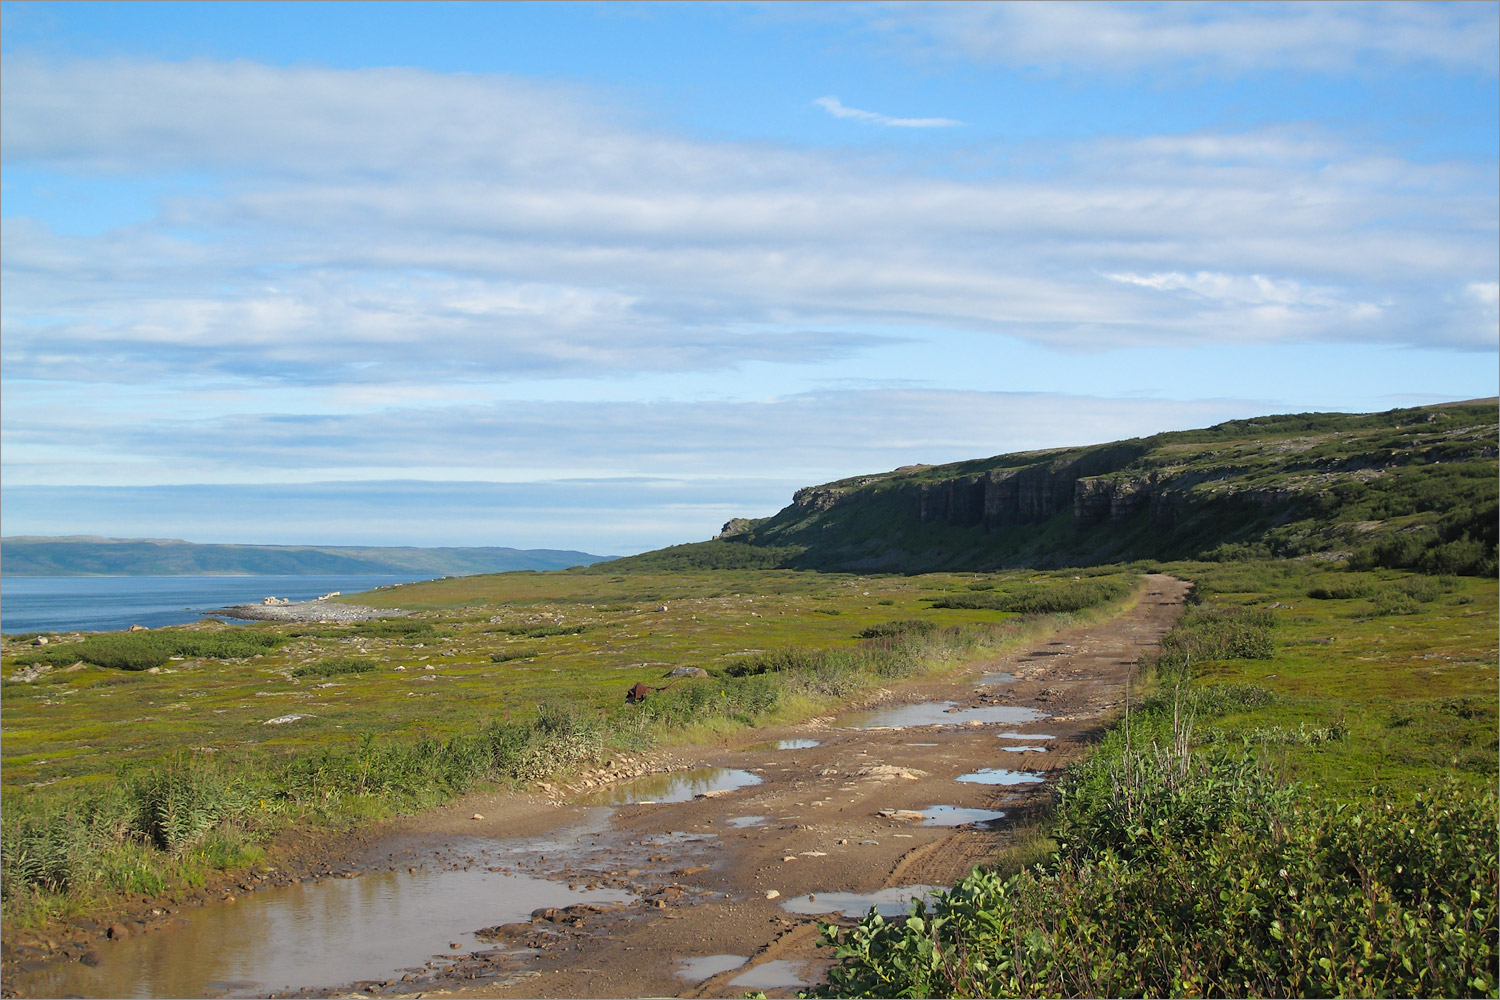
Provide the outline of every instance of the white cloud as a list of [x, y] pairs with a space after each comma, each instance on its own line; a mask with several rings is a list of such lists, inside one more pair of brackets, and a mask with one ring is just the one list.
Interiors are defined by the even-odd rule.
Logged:
[[1225, 3], [1219, 2], [1111, 3], [1052, 0], [1044, 3], [884, 3], [871, 6], [871, 24], [932, 55], [1042, 67], [1066, 67], [1083, 71], [1153, 69], [1176, 65], [1221, 75], [1256, 69], [1292, 69], [1313, 72], [1343, 72], [1373, 63], [1435, 65], [1461, 71], [1495, 75], [1500, 34], [1496, 6], [1489, 3]]
[[823, 96], [812, 102], [837, 118], [853, 119], [864, 123], [890, 127], [925, 128], [935, 128], [959, 126], [964, 123], [954, 119], [936, 117], [932, 118], [901, 118], [845, 106], [837, 96]]

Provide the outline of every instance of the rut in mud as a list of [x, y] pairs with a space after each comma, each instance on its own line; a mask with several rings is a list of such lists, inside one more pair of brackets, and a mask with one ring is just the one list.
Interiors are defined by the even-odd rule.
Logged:
[[[187, 978], [170, 978], [169, 993], [223, 996], [310, 995], [542, 996], [738, 996], [755, 989], [782, 996], [820, 978], [828, 958], [817, 946], [817, 921], [851, 918], [873, 905], [898, 913], [912, 895], [952, 884], [1004, 845], [1012, 821], [1048, 800], [1050, 786], [1122, 707], [1128, 677], [1180, 613], [1187, 585], [1168, 576], [1150, 576], [1138, 607], [1110, 622], [1070, 630], [1033, 649], [981, 664], [968, 678], [903, 685], [879, 711], [819, 719], [794, 728], [748, 732], [740, 747], [680, 748], [670, 755], [682, 774], [565, 799], [481, 794], [401, 823], [363, 851], [340, 882], [272, 889], [229, 907], [208, 907], [180, 918], [190, 926], [96, 948], [90, 963], [55, 964], [6, 984], [20, 995], [161, 995], [135, 970], [187, 964], [186, 951], [239, 955], [237, 965], [204, 966]], [[204, 924], [227, 920], [226, 944], [187, 947]], [[316, 975], [292, 959], [321, 949], [341, 959]], [[430, 909], [416, 905], [417, 886], [443, 886]], [[251, 932], [258, 919], [277, 931]]]

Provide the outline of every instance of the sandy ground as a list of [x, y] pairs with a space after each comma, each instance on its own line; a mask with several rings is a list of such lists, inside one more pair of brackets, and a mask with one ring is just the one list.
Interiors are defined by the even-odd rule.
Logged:
[[[794, 727], [748, 730], [733, 745], [677, 748], [647, 762], [617, 760], [614, 775], [714, 767], [744, 771], [759, 783], [680, 801], [603, 806], [579, 800], [611, 789], [549, 788], [535, 795], [480, 793], [428, 813], [342, 839], [282, 845], [279, 871], [268, 883], [211, 887], [194, 899], [151, 902], [132, 934], [171, 926], [174, 906], [208, 904], [271, 884], [390, 870], [419, 857], [455, 868], [494, 863], [464, 854], [474, 840], [549, 846], [509, 854], [505, 869], [587, 888], [627, 889], [635, 900], [625, 905], [571, 907], [488, 928], [483, 946], [391, 979], [299, 991], [298, 996], [620, 997], [738, 997], [755, 988], [782, 997], [821, 977], [830, 953], [818, 947], [818, 922], [853, 917], [792, 912], [786, 904], [814, 897], [815, 909], [829, 905], [829, 893], [867, 893], [916, 885], [949, 886], [1001, 848], [1028, 813], [1047, 804], [1053, 783], [1122, 710], [1127, 679], [1180, 614], [1187, 585], [1167, 576], [1150, 576], [1137, 608], [1109, 622], [1073, 629], [948, 681], [913, 681], [873, 695], [884, 707], [937, 701], [955, 704], [940, 724], [906, 728], [852, 729], [847, 717], [817, 719]], [[937, 805], [1003, 811], [1004, 819], [960, 827], [926, 826], [920, 814]], [[995, 786], [956, 780], [983, 767], [1040, 774], [1045, 782]], [[962, 711], [1009, 707], [1046, 714], [1025, 723], [966, 724]], [[8, 962], [70, 959], [68, 942], [42, 942], [6, 949]], [[106, 928], [83, 928], [77, 948], [107, 950]], [[815, 747], [776, 749], [782, 740], [816, 740]], [[1004, 683], [978, 683], [986, 672], [1013, 675]]]

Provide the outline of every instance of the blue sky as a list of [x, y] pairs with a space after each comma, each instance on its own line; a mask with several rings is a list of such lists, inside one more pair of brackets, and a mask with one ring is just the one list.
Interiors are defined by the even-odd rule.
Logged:
[[1498, 4], [76, 4], [0, 4], [0, 240], [0, 523], [5, 534], [96, 534], [265, 543], [488, 544], [622, 553], [711, 536], [728, 516], [774, 513], [798, 486], [904, 465], [1114, 439], [1270, 412], [1377, 409], [1497, 394], [1497, 74]]

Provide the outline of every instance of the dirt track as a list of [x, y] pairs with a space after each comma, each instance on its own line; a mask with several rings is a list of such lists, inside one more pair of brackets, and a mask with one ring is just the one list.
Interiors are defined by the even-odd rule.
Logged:
[[[611, 997], [737, 997], [757, 988], [780, 997], [821, 976], [829, 954], [818, 946], [818, 922], [834, 915], [790, 912], [788, 902], [824, 909], [837, 893], [866, 894], [889, 888], [951, 885], [1005, 844], [1019, 817], [1049, 801], [1051, 784], [1121, 710], [1127, 678], [1179, 615], [1188, 585], [1166, 576], [1150, 576], [1137, 608], [1111, 621], [1070, 630], [946, 682], [916, 681], [876, 694], [882, 707], [951, 701], [954, 712], [937, 714], [941, 724], [909, 728], [853, 728], [850, 716], [745, 732], [734, 746], [678, 748], [653, 759], [649, 770], [735, 769], [752, 784], [683, 801], [604, 806], [582, 800], [577, 789], [548, 789], [550, 795], [478, 794], [384, 828], [279, 846], [274, 875], [210, 886], [181, 901], [142, 900], [139, 921], [122, 921], [130, 937], [157, 930], [167, 945], [184, 911], [275, 886], [431, 868], [524, 875], [633, 899], [627, 904], [530, 911], [536, 902], [483, 896], [481, 912], [497, 912], [489, 932], [451, 943], [452, 951], [387, 978], [300, 990], [300, 996]], [[61, 962], [114, 965], [104, 927], [80, 927], [77, 942], [6, 942], [4, 995], [44, 995], [19, 983], [16, 973]], [[1002, 820], [958, 828], [921, 825], [934, 806], [1004, 811]], [[1047, 781], [996, 787], [955, 780], [985, 767], [1041, 774]], [[1014, 713], [1045, 715], [1025, 723], [967, 724], [963, 715]], [[813, 747], [774, 749], [784, 740], [817, 741]], [[980, 683], [988, 672], [1013, 676], [1002, 683]], [[264, 980], [288, 982], [266, 969]], [[615, 772], [635, 769], [621, 759]]]
[[[1036, 708], [1049, 717], [1020, 725], [953, 725], [900, 729], [836, 728], [829, 718], [782, 731], [756, 730], [753, 745], [678, 752], [681, 765], [748, 769], [762, 780], [760, 784], [682, 803], [621, 805], [582, 863], [550, 872], [570, 882], [626, 885], [643, 893], [642, 902], [614, 910], [561, 913], [503, 930], [511, 949], [475, 958], [458, 973], [490, 980], [466, 986], [449, 977], [384, 987], [405, 992], [422, 985], [426, 996], [529, 997], [739, 996], [757, 987], [774, 996], [792, 994], [796, 986], [767, 987], [790, 970], [815, 979], [828, 958], [817, 946], [817, 916], [791, 914], [782, 904], [808, 893], [862, 892], [920, 884], [949, 886], [1006, 842], [1007, 821], [961, 828], [923, 826], [917, 817], [881, 816], [896, 810], [920, 811], [936, 804], [1004, 810], [1013, 818], [1047, 799], [1049, 786], [1121, 710], [1127, 676], [1181, 612], [1186, 585], [1170, 577], [1151, 576], [1137, 609], [1108, 623], [1071, 630], [1036, 648], [984, 664], [983, 671], [1012, 673], [1017, 680], [1001, 685], [977, 685], [977, 672], [948, 683], [909, 683], [890, 693], [889, 703], [952, 701], [959, 707], [1005, 705]], [[424, 834], [476, 833], [472, 814], [499, 815], [503, 802], [475, 798], [423, 818]], [[1045, 775], [1049, 783], [999, 787], [957, 782], [958, 775], [985, 767], [1020, 769]], [[746, 963], [695, 982], [678, 975], [683, 959], [743, 955]], [[537, 813], [533, 802], [527, 824], [577, 822], [579, 809], [563, 806]], [[765, 741], [815, 739], [819, 746], [796, 750], [765, 749]], [[1052, 735], [1052, 740], [999, 739], [997, 731]], [[1043, 745], [1046, 752], [1006, 752], [1006, 746]], [[745, 817], [765, 817], [755, 825], [736, 826]]]

